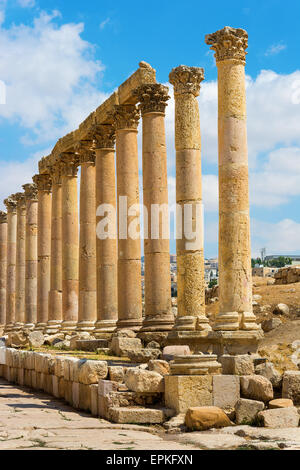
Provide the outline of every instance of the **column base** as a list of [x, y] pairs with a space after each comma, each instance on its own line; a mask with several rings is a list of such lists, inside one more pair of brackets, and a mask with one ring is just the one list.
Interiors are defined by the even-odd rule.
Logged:
[[126, 329], [136, 331], [136, 332], [140, 331], [143, 323], [142, 319], [122, 319], [118, 321], [117, 322], [116, 326], [118, 330]]
[[94, 331], [95, 329], [95, 322], [91, 321], [81, 321], [83, 322], [78, 322], [77, 326], [76, 331], [81, 332], [85, 332], [90, 333]]
[[49, 335], [53, 335], [59, 333], [61, 330], [62, 320], [49, 320], [46, 326], [45, 333], [45, 334]]
[[27, 323], [25, 324], [23, 329], [26, 330], [33, 331], [35, 328], [35, 324], [31, 323]]
[[238, 312], [221, 312], [216, 315], [215, 323], [213, 327], [214, 332], [215, 331], [235, 331], [239, 330], [239, 316]]
[[61, 332], [65, 334], [74, 334], [76, 331], [77, 326], [77, 322], [75, 321], [63, 321], [61, 325]]
[[19, 322], [15, 324], [13, 328], [13, 331], [20, 331], [24, 329], [24, 323]]
[[101, 335], [104, 333], [113, 333], [116, 329], [117, 324], [117, 320], [101, 320], [96, 322], [95, 327], [93, 334], [97, 337], [100, 337], [97, 335]]
[[222, 366], [217, 360], [217, 355], [205, 354], [207, 355], [201, 354], [203, 355], [190, 355], [192, 356], [183, 355], [175, 356], [173, 361], [171, 361], [170, 366], [170, 374], [174, 376], [175, 375], [208, 375], [206, 374], [214, 375], [222, 373]]
[[208, 318], [206, 316], [202, 315], [203, 316], [177, 316], [174, 327], [175, 332], [176, 331], [202, 331], [207, 332], [212, 330], [211, 326], [210, 326]]
[[169, 315], [164, 315], [148, 316], [144, 319], [143, 324], [141, 331], [141, 332], [162, 331], [171, 331], [174, 325], [174, 316], [171, 314], [167, 314]]
[[5, 326], [5, 330], [3, 331], [7, 332], [10, 332], [14, 330], [14, 327], [15, 325], [11, 323], [12, 324], [9, 324]]
[[37, 323], [36, 327], [35, 328], [36, 331], [44, 331], [47, 327], [47, 323]]

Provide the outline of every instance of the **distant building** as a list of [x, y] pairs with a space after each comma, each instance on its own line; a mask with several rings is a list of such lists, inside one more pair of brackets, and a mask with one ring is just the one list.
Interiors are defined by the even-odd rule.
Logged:
[[278, 271], [279, 268], [273, 267], [266, 267], [260, 266], [258, 267], [254, 267], [252, 270], [252, 276], [263, 277], [274, 277], [274, 276]]

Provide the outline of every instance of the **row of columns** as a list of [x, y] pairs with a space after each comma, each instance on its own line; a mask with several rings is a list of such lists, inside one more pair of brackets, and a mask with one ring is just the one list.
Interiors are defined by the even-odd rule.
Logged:
[[[36, 328], [51, 333], [58, 332], [91, 331], [98, 336], [111, 334], [118, 327], [144, 332], [197, 331], [204, 335], [212, 333], [205, 311], [205, 301], [200, 117], [198, 99], [205, 72], [201, 68], [180, 66], [170, 72], [170, 83], [174, 86], [176, 159], [176, 204], [183, 209], [176, 228], [184, 235], [177, 242], [178, 284], [178, 314], [175, 324], [172, 316], [169, 241], [163, 235], [163, 216], [158, 219], [159, 237], [151, 237], [153, 206], [168, 207], [168, 194], [165, 111], [169, 99], [168, 88], [160, 84], [142, 85], [132, 93], [139, 106], [131, 104], [114, 106], [113, 125], [95, 125], [91, 130], [89, 140], [79, 142], [73, 153], [64, 153], [50, 166], [48, 174], [35, 175], [32, 184], [24, 185], [24, 192], [6, 199], [7, 214], [0, 213], [0, 321], [7, 329]], [[246, 113], [245, 74], [244, 70], [247, 44], [246, 31], [227, 27], [205, 38], [215, 51], [218, 69], [220, 222], [219, 244], [220, 308], [214, 327], [215, 331], [258, 330], [252, 310], [252, 302]], [[142, 313], [140, 216], [139, 211], [139, 174], [137, 137], [140, 114], [143, 122], [143, 202], [148, 214], [148, 232], [144, 239], [145, 271], [145, 319]], [[106, 238], [96, 237], [97, 227], [107, 217], [115, 235]], [[190, 240], [184, 230], [190, 214], [195, 240]], [[80, 195], [80, 215], [78, 211], [77, 176], [81, 166]], [[104, 205], [117, 209], [118, 219], [104, 209]], [[122, 215], [129, 208], [135, 208], [123, 220]]]

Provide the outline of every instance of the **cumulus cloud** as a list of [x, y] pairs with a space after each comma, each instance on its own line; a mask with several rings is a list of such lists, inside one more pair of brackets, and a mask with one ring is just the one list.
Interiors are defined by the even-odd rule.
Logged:
[[300, 228], [300, 224], [291, 219], [287, 218], [275, 223], [267, 222], [255, 219], [252, 220], [252, 248], [253, 256], [259, 254], [259, 249], [263, 246], [267, 246], [268, 252], [270, 254], [291, 254], [294, 252], [299, 252]]

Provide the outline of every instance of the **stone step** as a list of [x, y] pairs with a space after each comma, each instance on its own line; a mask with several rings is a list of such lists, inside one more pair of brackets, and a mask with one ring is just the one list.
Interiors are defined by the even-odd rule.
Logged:
[[120, 424], [161, 424], [165, 422], [167, 417], [166, 414], [168, 414], [164, 409], [160, 409], [137, 407], [111, 407], [109, 411], [110, 413], [110, 418], [112, 422]]

